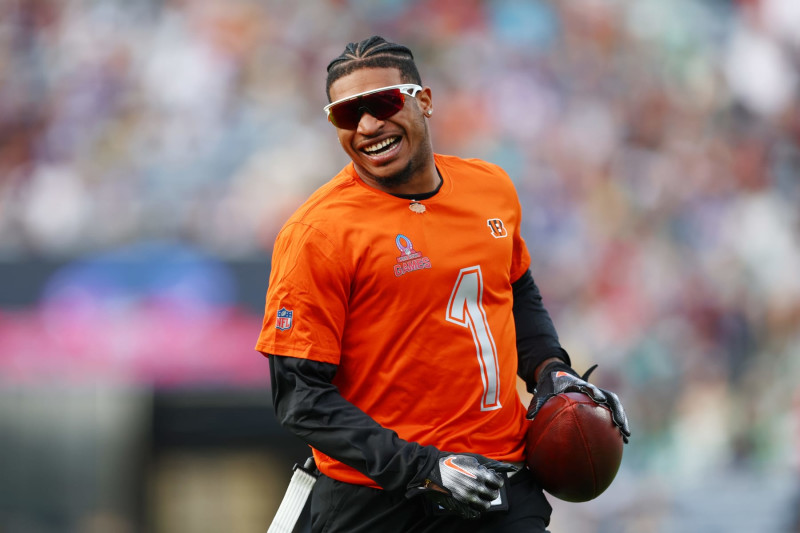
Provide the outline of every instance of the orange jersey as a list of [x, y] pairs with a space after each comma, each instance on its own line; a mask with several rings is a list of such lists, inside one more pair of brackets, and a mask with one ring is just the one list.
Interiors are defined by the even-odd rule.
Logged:
[[[527, 271], [531, 259], [520, 233], [521, 210], [515, 188], [506, 173], [494, 164], [436, 154], [435, 162], [444, 182], [436, 195], [420, 202], [424, 209], [364, 184], [351, 164], [313, 194], [286, 223], [275, 242], [263, 327], [255, 348], [264, 353], [303, 358], [339, 365], [334, 381], [342, 396], [403, 439], [436, 447], [442, 451], [477, 453], [498, 460], [516, 462], [524, 459], [525, 409], [516, 392], [517, 355], [511, 284]], [[377, 486], [370, 478], [314, 449], [317, 466], [326, 475], [345, 482]]]

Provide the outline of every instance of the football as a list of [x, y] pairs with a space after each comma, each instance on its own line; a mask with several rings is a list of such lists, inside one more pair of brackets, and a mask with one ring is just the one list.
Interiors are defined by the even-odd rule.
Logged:
[[594, 499], [606, 490], [614, 479], [620, 466], [623, 452], [623, 441], [621, 433], [614, 423], [609, 409], [595, 402], [586, 394], [571, 392], [560, 394], [547, 400], [529, 426], [527, 436], [527, 463], [533, 475], [542, 488], [557, 498], [570, 502], [584, 502]]

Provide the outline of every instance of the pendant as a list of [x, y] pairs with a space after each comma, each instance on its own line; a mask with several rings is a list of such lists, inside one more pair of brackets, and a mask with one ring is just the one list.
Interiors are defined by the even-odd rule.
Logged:
[[414, 201], [409, 204], [409, 209], [413, 212], [420, 214], [424, 213], [426, 211], [426, 207], [422, 204], [418, 202]]

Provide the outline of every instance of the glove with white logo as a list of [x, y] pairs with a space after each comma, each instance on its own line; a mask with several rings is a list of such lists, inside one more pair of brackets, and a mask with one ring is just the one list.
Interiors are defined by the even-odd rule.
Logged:
[[561, 362], [554, 362], [549, 364], [541, 371], [527, 415], [527, 419], [533, 419], [546, 401], [552, 397], [562, 393], [571, 392], [578, 392], [586, 394], [594, 401], [609, 408], [614, 422], [622, 434], [624, 443], [628, 443], [631, 433], [626, 415], [619, 399], [615, 393], [599, 388], [587, 381], [590, 375], [598, 365], [594, 365], [585, 372], [583, 376], [579, 376], [571, 367]]
[[453, 454], [441, 452], [434, 468], [427, 475], [424, 486], [417, 488], [434, 503], [464, 518], [471, 519], [480, 517], [481, 513], [489, 509], [491, 502], [500, 496], [500, 489], [505, 481], [504, 472], [515, 472], [519, 469], [511, 464], [492, 460], [477, 454]]

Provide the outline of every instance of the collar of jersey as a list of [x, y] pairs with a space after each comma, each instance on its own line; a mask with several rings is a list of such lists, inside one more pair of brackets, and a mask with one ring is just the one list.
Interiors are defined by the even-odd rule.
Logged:
[[447, 167], [442, 165], [438, 155], [434, 153], [435, 165], [441, 178], [440, 182], [436, 189], [433, 191], [419, 195], [395, 195], [370, 186], [359, 176], [352, 161], [345, 168], [352, 178], [358, 185], [371, 192], [379, 195], [405, 202], [413, 200], [439, 202], [449, 194], [453, 187]]
[[394, 194], [392, 195], [402, 199], [409, 200], [416, 200], [418, 201], [427, 200], [433, 197], [439, 192], [443, 185], [444, 181], [437, 167], [437, 173], [439, 176], [439, 183], [435, 189], [429, 192], [420, 194]]

